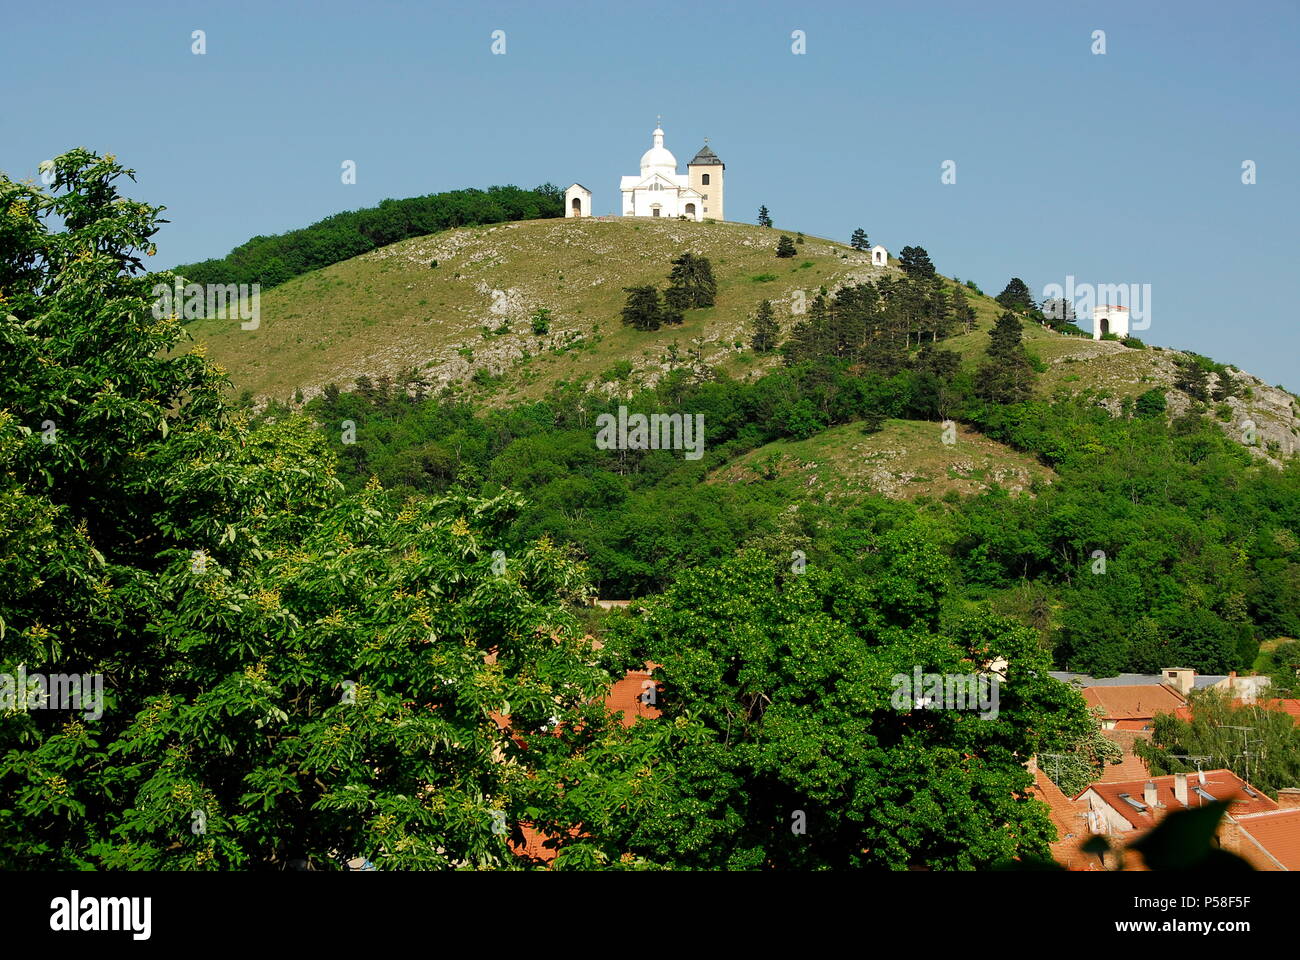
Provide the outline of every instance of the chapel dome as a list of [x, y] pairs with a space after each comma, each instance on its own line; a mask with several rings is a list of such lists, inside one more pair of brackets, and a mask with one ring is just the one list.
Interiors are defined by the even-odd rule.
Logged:
[[642, 173], [647, 174], [655, 172], [668, 173], [676, 173], [677, 163], [675, 156], [663, 146], [664, 131], [657, 127], [653, 133], [653, 146], [643, 154], [640, 162]]

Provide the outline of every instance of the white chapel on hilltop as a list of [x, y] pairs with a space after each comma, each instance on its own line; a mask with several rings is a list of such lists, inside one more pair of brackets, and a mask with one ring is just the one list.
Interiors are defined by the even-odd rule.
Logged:
[[[664, 132], [658, 125], [653, 132], [653, 146], [641, 156], [639, 175], [622, 176], [620, 186], [623, 216], [676, 218], [683, 217], [696, 222], [706, 219], [723, 220], [723, 180], [725, 165], [710, 148], [707, 142], [687, 165], [687, 174], [678, 174], [676, 157], [664, 146]], [[576, 182], [566, 192], [565, 217], [591, 216], [591, 192]]]

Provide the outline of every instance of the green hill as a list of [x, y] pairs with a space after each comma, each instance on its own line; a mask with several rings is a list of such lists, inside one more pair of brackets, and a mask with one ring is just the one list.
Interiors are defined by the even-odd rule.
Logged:
[[[458, 229], [401, 242], [295, 279], [263, 294], [261, 329], [245, 332], [232, 320], [197, 321], [190, 330], [208, 346], [210, 356], [228, 368], [238, 388], [284, 399], [300, 388], [308, 399], [332, 381], [347, 390], [358, 376], [400, 378], [413, 368], [434, 385], [469, 384], [475, 373], [504, 377], [495, 392], [501, 399], [541, 396], [556, 380], [597, 379], [619, 360], [631, 362], [636, 380], [654, 379], [673, 340], [685, 356], [693, 340], [702, 340], [704, 361], [736, 373], [758, 366], [745, 346], [748, 319], [762, 299], [772, 299], [787, 327], [796, 290], [811, 298], [819, 288], [877, 276], [866, 255], [826, 240], [807, 237], [795, 259], [778, 260], [773, 253], [780, 231], [733, 223], [689, 223], [680, 221], [566, 219], [532, 221]], [[683, 325], [645, 334], [622, 326], [619, 317], [627, 285], [664, 282], [673, 258], [687, 248], [710, 258], [718, 283], [717, 307], [689, 312]], [[535, 336], [528, 318], [541, 307], [553, 313], [549, 334]]]
[[1014, 495], [1051, 481], [1055, 472], [1026, 455], [959, 425], [952, 446], [943, 445], [939, 425], [922, 421], [889, 420], [878, 433], [865, 434], [857, 423], [828, 429], [806, 440], [778, 440], [751, 451], [710, 474], [710, 482], [752, 482], [781, 478], [795, 479], [804, 495], [833, 498], [840, 494], [873, 493], [893, 499], [941, 498], [948, 494], [971, 495], [996, 484]]
[[[260, 328], [244, 331], [234, 319], [195, 320], [189, 329], [231, 376], [237, 389], [261, 398], [312, 398], [331, 382], [348, 391], [359, 377], [424, 380], [432, 390], [447, 386], [497, 405], [542, 396], [560, 382], [595, 383], [610, 392], [634, 384], [652, 386], [669, 366], [673, 344], [683, 360], [697, 351], [702, 362], [743, 379], [780, 364], [776, 356], [759, 357], [747, 348], [749, 319], [763, 298], [773, 301], [784, 333], [793, 325], [795, 304], [810, 301], [823, 286], [830, 290], [899, 270], [871, 266], [865, 253], [826, 239], [806, 236], [793, 259], [776, 259], [775, 246], [783, 231], [736, 223], [638, 219], [545, 219], [461, 228], [405, 240], [288, 281], [262, 294]], [[1046, 367], [1037, 388], [1041, 396], [1091, 391], [1115, 413], [1124, 399], [1174, 384], [1176, 350], [1134, 349], [1115, 341], [1094, 341], [1026, 323], [1023, 343]], [[716, 307], [689, 311], [684, 324], [651, 332], [636, 331], [619, 322], [626, 286], [665, 282], [673, 258], [687, 249], [711, 259], [718, 286]], [[1214, 408], [1225, 431], [1233, 434], [1247, 418], [1256, 422], [1262, 455], [1282, 456], [1300, 449], [1300, 423], [1293, 395], [1239, 372], [1244, 394]], [[992, 298], [968, 293], [977, 318], [973, 330], [942, 341], [974, 368], [988, 344], [987, 332], [1002, 309]], [[550, 310], [549, 332], [536, 336], [529, 318], [540, 309]], [[1180, 414], [1189, 402], [1183, 394], [1170, 390], [1170, 414]]]

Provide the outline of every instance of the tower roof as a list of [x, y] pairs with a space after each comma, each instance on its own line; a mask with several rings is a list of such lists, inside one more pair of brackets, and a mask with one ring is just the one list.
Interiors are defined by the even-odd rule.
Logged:
[[689, 161], [688, 166], [705, 165], [724, 165], [718, 156], [711, 150], [706, 141], [705, 145], [700, 149], [693, 159]]

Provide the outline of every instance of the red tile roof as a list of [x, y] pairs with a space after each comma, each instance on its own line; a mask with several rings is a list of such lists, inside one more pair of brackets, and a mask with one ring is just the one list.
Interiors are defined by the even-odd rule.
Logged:
[[[1229, 770], [1220, 769], [1204, 772], [1204, 783], [1196, 773], [1187, 774], [1187, 808], [1174, 795], [1175, 775], [1170, 775], [1117, 782], [1095, 783], [1088, 788], [1136, 829], [1149, 829], [1168, 812], [1199, 806], [1209, 801], [1195, 791], [1199, 787], [1215, 799], [1232, 801], [1228, 813], [1235, 818], [1248, 814], [1274, 811], [1278, 809], [1278, 804], [1256, 789], [1253, 797], [1247, 793], [1247, 785]], [[1154, 809], [1146, 805], [1145, 788], [1148, 781], [1156, 785], [1156, 805]], [[1140, 812], [1122, 798], [1120, 794], [1125, 794], [1147, 807]]]
[[1135, 720], [1117, 720], [1113, 729], [1118, 731], [1151, 732], [1152, 728], [1152, 720], [1148, 719], [1139, 719]]
[[605, 698], [606, 709], [613, 713], [622, 713], [621, 723], [625, 726], [631, 726], [639, 717], [655, 718], [661, 715], [661, 711], [653, 704], [657, 691], [657, 686], [651, 677], [655, 664], [648, 664], [645, 670], [629, 670], [624, 678], [613, 684]]
[[1040, 768], [1034, 770], [1035, 783], [1031, 793], [1048, 805], [1050, 818], [1058, 833], [1058, 840], [1049, 845], [1053, 860], [1073, 871], [1104, 870], [1098, 855], [1084, 852], [1081, 848], [1092, 836], [1088, 825], [1086, 800], [1070, 800]]
[[1240, 854], [1258, 865], [1258, 857], [1251, 854], [1262, 851], [1272, 863], [1273, 869], [1300, 870], [1300, 808], [1280, 811], [1250, 814], [1234, 817], [1242, 833]]
[[1102, 736], [1119, 746], [1123, 753], [1123, 760], [1118, 764], [1107, 764], [1098, 778], [1098, 782], [1119, 782], [1148, 777], [1150, 772], [1146, 762], [1136, 755], [1134, 745], [1137, 740], [1149, 741], [1150, 733], [1127, 729], [1118, 725], [1116, 729], [1100, 731]]
[[[613, 683], [605, 698], [605, 707], [611, 713], [622, 713], [621, 721], [624, 726], [630, 726], [641, 718], [654, 718], [661, 715], [661, 711], [651, 703], [642, 699], [648, 690], [655, 690], [657, 696], [657, 687], [651, 676], [658, 664], [647, 662], [645, 670], [629, 670], [623, 678]], [[539, 831], [531, 823], [520, 823], [523, 844], [510, 843], [510, 847], [516, 854], [525, 858], [549, 864], [557, 857], [557, 851], [552, 847], [544, 846], [553, 838], [548, 834]], [[493, 713], [493, 719], [504, 729], [508, 729], [508, 720]], [[581, 836], [580, 831], [575, 829], [570, 831], [570, 837]], [[522, 740], [515, 736], [516, 742], [523, 746]]]
[[1151, 719], [1158, 713], [1172, 713], [1187, 701], [1167, 684], [1153, 685], [1117, 686], [1095, 686], [1084, 688], [1081, 692], [1089, 708], [1100, 707], [1104, 720], [1140, 720]]
[[[1239, 699], [1235, 699], [1232, 704], [1234, 709], [1241, 709], [1256, 706], [1264, 709], [1287, 713], [1293, 717], [1296, 725], [1300, 727], [1300, 700], [1291, 699], [1271, 698], [1273, 699], [1258, 699], [1252, 702]], [[1185, 705], [1174, 711], [1178, 718], [1188, 722], [1192, 719], [1192, 707]]]

